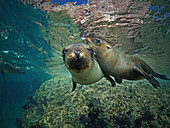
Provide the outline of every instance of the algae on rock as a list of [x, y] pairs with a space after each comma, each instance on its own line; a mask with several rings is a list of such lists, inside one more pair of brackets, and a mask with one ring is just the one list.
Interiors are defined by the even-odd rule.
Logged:
[[[82, 128], [93, 128], [95, 127], [100, 128], [107, 127], [105, 128], [116, 127], [162, 127], [166, 127], [170, 126], [168, 114], [169, 110], [170, 110], [168, 106], [170, 102], [169, 99], [169, 92], [165, 93], [164, 89], [168, 90], [167, 87], [162, 87], [157, 90], [152, 87], [147, 81], [134, 82], [124, 81], [123, 84], [112, 87], [107, 81], [103, 79], [99, 82], [95, 84], [87, 86], [79, 85], [78, 86], [75, 91], [71, 92], [72, 86], [71, 82], [66, 78], [61, 79], [52, 79], [42, 84], [39, 90], [38, 89], [33, 98], [36, 103], [31, 105], [30, 108], [25, 110], [22, 115], [22, 124], [23, 128], [29, 128], [37, 126], [45, 128], [63, 127]], [[36, 119], [33, 121], [31, 120]]]

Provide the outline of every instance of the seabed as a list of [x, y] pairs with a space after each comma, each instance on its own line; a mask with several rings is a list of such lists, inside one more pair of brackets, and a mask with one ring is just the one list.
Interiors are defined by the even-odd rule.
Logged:
[[169, 103], [170, 105], [169, 94], [169, 87], [163, 86], [158, 89], [153, 88], [148, 81], [144, 81], [134, 82], [125, 80], [122, 84], [117, 84], [116, 87], [112, 87], [109, 82], [103, 79], [99, 82], [95, 84], [86, 86], [78, 85], [75, 91], [71, 92], [72, 86], [71, 81], [66, 78], [54, 78], [42, 84], [40, 88], [36, 92], [33, 98], [28, 102], [26, 106], [27, 106], [22, 114], [22, 118], [21, 123], [23, 128], [55, 128], [59, 127], [68, 128], [112, 128], [110, 127], [119, 128], [135, 128], [140, 127], [144, 128], [155, 127], [153, 128], [163, 127], [165, 128], [170, 126], [169, 114], [170, 110]]

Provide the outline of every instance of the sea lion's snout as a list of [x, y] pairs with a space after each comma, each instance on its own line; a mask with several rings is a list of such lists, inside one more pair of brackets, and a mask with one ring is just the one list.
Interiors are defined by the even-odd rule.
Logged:
[[84, 51], [78, 50], [74, 50], [72, 51], [68, 54], [66, 58], [66, 62], [65, 63], [67, 68], [73, 70], [80, 70], [78, 71], [85, 69], [89, 67], [89, 62], [90, 64], [89, 60], [90, 62], [89, 55]]

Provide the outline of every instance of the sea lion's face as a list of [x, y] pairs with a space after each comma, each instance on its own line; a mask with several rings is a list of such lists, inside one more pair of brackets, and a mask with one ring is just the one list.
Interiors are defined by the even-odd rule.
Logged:
[[86, 70], [93, 64], [94, 54], [93, 50], [89, 45], [82, 43], [75, 43], [77, 44], [72, 44], [68, 46], [63, 49], [62, 54], [65, 65], [70, 72], [72, 73], [72, 71], [81, 72], [82, 70]]
[[86, 37], [86, 42], [93, 47], [94, 50], [96, 54], [96, 57], [99, 58], [99, 57], [108, 58], [113, 52], [114, 54], [114, 50], [110, 44], [105, 41], [101, 39], [97, 39], [95, 38], [93, 39], [88, 37], [87, 39]]

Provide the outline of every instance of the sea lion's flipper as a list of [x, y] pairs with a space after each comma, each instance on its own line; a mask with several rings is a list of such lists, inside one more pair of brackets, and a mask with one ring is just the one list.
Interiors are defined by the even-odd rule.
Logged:
[[2, 69], [1, 73], [3, 77], [4, 81], [5, 80], [5, 76], [3, 71]]
[[153, 78], [153, 76], [151, 76], [144, 71], [140, 66], [135, 65], [134, 67], [134, 71], [138, 72], [139, 73], [151, 83], [154, 88], [156, 88], [160, 86], [158, 81]]
[[104, 74], [104, 76], [109, 82], [110, 80], [110, 82], [112, 85], [113, 86], [117, 85], [116, 84], [114, 80], [107, 74]]
[[[109, 81], [110, 81], [110, 82], [114, 88], [115, 84], [116, 85], [115, 81], [107, 74], [105, 73], [101, 66], [100, 66], [105, 78]], [[99, 65], [100, 65], [100, 64], [99, 63]]]
[[74, 91], [76, 89], [77, 83], [73, 81], [73, 86], [72, 91]]
[[115, 81], [120, 84], [122, 83], [122, 79], [120, 78], [115, 77]]
[[170, 78], [166, 78], [168, 77], [165, 75], [159, 74], [155, 72], [153, 72], [153, 76], [157, 77], [157, 78], [166, 80], [170, 80]]

